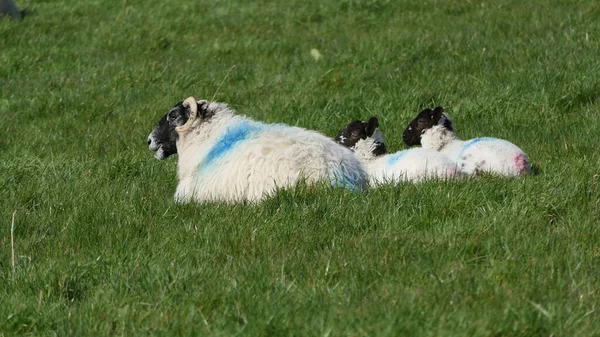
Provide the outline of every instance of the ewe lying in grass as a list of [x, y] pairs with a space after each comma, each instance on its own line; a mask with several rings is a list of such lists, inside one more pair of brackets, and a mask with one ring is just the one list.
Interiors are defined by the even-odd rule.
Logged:
[[419, 113], [417, 117], [411, 121], [403, 134], [403, 140], [408, 146], [421, 145], [425, 148], [441, 152], [456, 161], [458, 168], [463, 172], [469, 174], [477, 174], [483, 172], [489, 172], [509, 176], [521, 176], [531, 171], [527, 156], [521, 149], [512, 143], [505, 140], [486, 137], [463, 141], [458, 138], [454, 130], [452, 123], [447, 115], [443, 113], [443, 107], [437, 107], [433, 110], [426, 109]]
[[339, 134], [336, 139], [339, 143], [352, 150], [365, 166], [372, 184], [393, 183], [404, 181], [418, 182], [426, 178], [446, 178], [453, 177], [456, 172], [456, 164], [446, 156], [436, 151], [420, 148], [405, 150], [391, 154], [387, 153], [382, 134], [378, 130], [378, 121], [376, 117], [372, 117], [368, 122], [357, 120], [350, 122]]
[[323, 135], [316, 132], [280, 124], [267, 124], [254, 121], [247, 117], [236, 115], [235, 111], [224, 104], [204, 100], [196, 101], [192, 96], [184, 101], [177, 103], [160, 121], [148, 138], [149, 150], [156, 151], [155, 158], [163, 159], [175, 153], [179, 153], [178, 170], [179, 183], [175, 195], [176, 202], [219, 202], [232, 203], [245, 201], [256, 202], [274, 193], [277, 188], [291, 187], [301, 180], [311, 183], [323, 180], [355, 190], [366, 188], [367, 176], [361, 163], [351, 152]]

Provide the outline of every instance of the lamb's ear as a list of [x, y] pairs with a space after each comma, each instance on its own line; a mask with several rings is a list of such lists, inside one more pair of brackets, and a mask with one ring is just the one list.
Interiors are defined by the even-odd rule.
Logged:
[[182, 104], [186, 110], [186, 114], [189, 113], [189, 117], [187, 121], [184, 125], [175, 128], [175, 130], [179, 133], [181, 133], [189, 131], [189, 130], [193, 124], [197, 116], [198, 110], [198, 105], [194, 97], [189, 96]]
[[455, 131], [453, 125], [453, 124], [450, 118], [447, 114], [443, 113], [442, 113], [440, 121], [439, 120], [438, 125], [441, 125], [446, 129], [450, 131]]
[[431, 117], [434, 124], [438, 124], [438, 122], [442, 119], [442, 115], [444, 111], [444, 109], [440, 106], [439, 106], [434, 109], [432, 114]]
[[377, 117], [374, 116], [370, 118], [367, 124], [366, 131], [367, 137], [372, 137], [374, 133], [379, 126], [378, 120]]

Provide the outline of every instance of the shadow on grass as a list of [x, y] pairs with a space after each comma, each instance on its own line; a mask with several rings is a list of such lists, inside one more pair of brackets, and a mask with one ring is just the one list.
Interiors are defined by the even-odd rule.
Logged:
[[18, 8], [16, 13], [12, 13], [15, 15], [21, 15], [19, 16], [14, 16], [8, 13], [4, 12], [0, 12], [0, 19], [7, 19], [19, 21], [23, 20], [27, 16], [28, 16], [33, 13], [30, 11], [31, 10]]
[[557, 100], [556, 107], [558, 112], [572, 112], [577, 110], [589, 104], [593, 104], [599, 100], [600, 96], [600, 87], [595, 86], [590, 88], [585, 88], [576, 93], [566, 95], [561, 98]]
[[540, 165], [538, 164], [530, 164], [531, 169], [530, 174], [531, 175], [535, 176], [540, 175], [543, 171]]

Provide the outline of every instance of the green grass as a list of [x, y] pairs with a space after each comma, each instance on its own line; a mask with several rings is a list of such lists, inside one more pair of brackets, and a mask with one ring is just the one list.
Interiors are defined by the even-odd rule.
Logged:
[[[364, 336], [600, 336], [600, 62], [600, 6], [597, 1], [439, 1], [330, 0], [312, 1], [40, 1], [16, 1], [27, 12], [24, 21], [0, 19], [0, 336], [33, 335]], [[390, 149], [402, 149], [401, 132], [421, 108], [441, 104], [450, 112], [461, 137], [494, 136], [511, 140], [527, 152], [537, 173], [522, 179], [483, 178], [385, 187], [360, 194], [315, 185], [284, 191], [260, 205], [175, 205], [172, 198], [176, 184], [176, 159], [155, 161], [145, 142], [156, 121], [175, 103], [190, 95], [231, 103], [240, 113], [268, 122], [280, 122], [318, 130], [331, 137], [350, 120], [378, 115]], [[10, 235], [11, 215], [15, 212], [16, 273], [12, 272]], [[313, 47], [324, 56], [317, 62], [310, 55]]]

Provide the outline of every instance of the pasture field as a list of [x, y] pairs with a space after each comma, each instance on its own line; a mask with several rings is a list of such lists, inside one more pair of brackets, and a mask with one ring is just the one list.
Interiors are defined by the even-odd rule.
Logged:
[[[460, 0], [181, 1], [133, 0], [112, 1], [16, 0], [26, 15], [23, 21], [0, 19], [0, 336], [31, 335], [42, 336], [151, 335], [200, 336], [599, 336], [600, 330], [600, 2], [593, 0], [468, 1]], [[358, 194], [325, 186], [301, 186], [280, 193], [260, 205], [174, 205], [177, 157], [158, 162], [147, 148], [146, 138], [160, 117], [175, 103], [189, 96], [228, 102], [240, 112], [266, 122], [280, 122], [317, 130], [332, 137], [350, 120], [377, 115], [390, 150], [403, 150], [401, 134], [406, 124], [424, 107], [445, 106], [463, 139], [490, 135], [512, 141], [528, 153], [534, 173], [520, 180], [489, 176], [450, 182], [433, 181], [418, 185], [388, 186]], [[11, 218], [14, 211], [14, 269], [11, 260]], [[316, 61], [310, 50], [315, 49], [323, 56]]]

